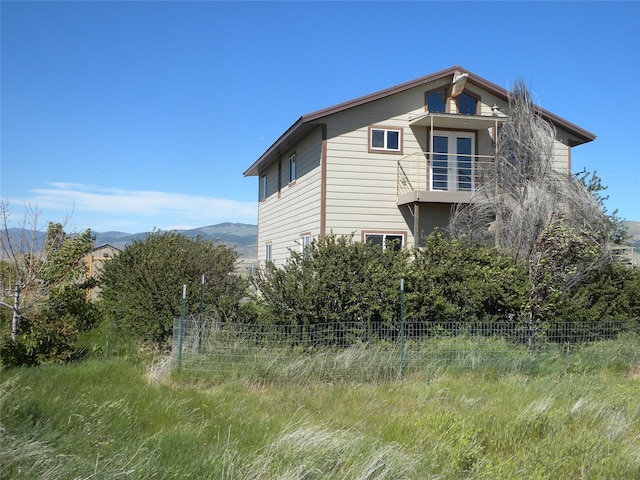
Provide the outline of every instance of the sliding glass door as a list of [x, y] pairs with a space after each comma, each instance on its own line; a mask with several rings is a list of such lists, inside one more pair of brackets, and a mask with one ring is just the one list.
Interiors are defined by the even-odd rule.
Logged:
[[474, 187], [474, 167], [473, 160], [475, 140], [475, 134], [471, 132], [445, 132], [439, 131], [433, 133], [433, 145], [431, 157], [431, 190], [448, 191], [472, 191]]

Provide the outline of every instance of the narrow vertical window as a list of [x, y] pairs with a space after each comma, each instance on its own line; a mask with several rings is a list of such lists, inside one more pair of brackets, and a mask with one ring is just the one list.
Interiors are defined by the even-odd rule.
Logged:
[[278, 194], [279, 196], [281, 191], [282, 185], [282, 164], [281, 160], [278, 160], [278, 186], [277, 184], [278, 190]]
[[293, 183], [296, 179], [296, 155], [294, 152], [289, 158], [289, 181]]
[[267, 186], [267, 176], [263, 174], [260, 178], [259, 193], [259, 199], [262, 200], [266, 198]]
[[304, 234], [300, 236], [300, 251], [302, 254], [304, 258], [308, 258], [309, 254], [309, 248], [311, 241], [311, 235], [309, 234]]
[[272, 244], [270, 243], [266, 243], [265, 246], [265, 262], [268, 263], [272, 261]]

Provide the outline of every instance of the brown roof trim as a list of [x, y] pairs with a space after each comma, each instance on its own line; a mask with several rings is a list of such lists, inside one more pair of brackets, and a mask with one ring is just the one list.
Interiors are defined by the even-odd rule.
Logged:
[[441, 79], [453, 74], [457, 71], [463, 70], [459, 66], [455, 66], [393, 87], [392, 87], [367, 95], [324, 109], [304, 115], [300, 118], [306, 121], [313, 121], [329, 115], [362, 105], [409, 89]]
[[[469, 82], [508, 102], [510, 92], [505, 89], [457, 65], [417, 79], [367, 95], [307, 114], [302, 116], [281, 135], [242, 175], [246, 176], [257, 175], [259, 167], [275, 153], [288, 146], [298, 138], [302, 137], [313, 128], [312, 122], [316, 122], [330, 115], [337, 113], [375, 101], [415, 87], [433, 82], [442, 79], [459, 71], [467, 73]], [[594, 134], [540, 107], [536, 107], [542, 117], [576, 137], [579, 141], [574, 144], [586, 143], [597, 138]]]
[[280, 146], [301, 127], [304, 122], [302, 116], [297, 121], [284, 132], [261, 156], [261, 157], [252, 164], [243, 174], [243, 176], [247, 176], [258, 175], [258, 166], [267, 158], [277, 151]]

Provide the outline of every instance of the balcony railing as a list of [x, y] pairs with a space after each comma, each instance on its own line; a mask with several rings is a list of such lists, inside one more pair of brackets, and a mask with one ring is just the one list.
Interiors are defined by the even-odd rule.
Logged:
[[430, 202], [455, 203], [468, 202], [480, 179], [483, 168], [493, 164], [493, 156], [487, 155], [477, 155], [417, 152], [399, 159], [397, 163], [397, 194], [398, 204], [403, 204], [417, 202]]

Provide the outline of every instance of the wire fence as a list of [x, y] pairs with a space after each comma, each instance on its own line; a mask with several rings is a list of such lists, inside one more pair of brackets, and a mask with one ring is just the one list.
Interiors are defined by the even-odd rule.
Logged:
[[489, 323], [469, 322], [407, 322], [400, 325], [361, 322], [356, 324], [338, 323], [306, 325], [267, 325], [224, 323], [217, 320], [191, 317], [174, 319], [173, 330], [172, 359], [175, 368], [188, 371], [202, 371], [225, 376], [288, 380], [320, 379], [329, 381], [390, 379], [419, 374], [433, 374], [447, 370], [489, 370], [501, 372], [521, 371], [531, 373], [547, 368], [567, 368], [575, 370], [640, 364], [640, 319], [592, 322], [557, 322], [531, 325], [513, 320]]

